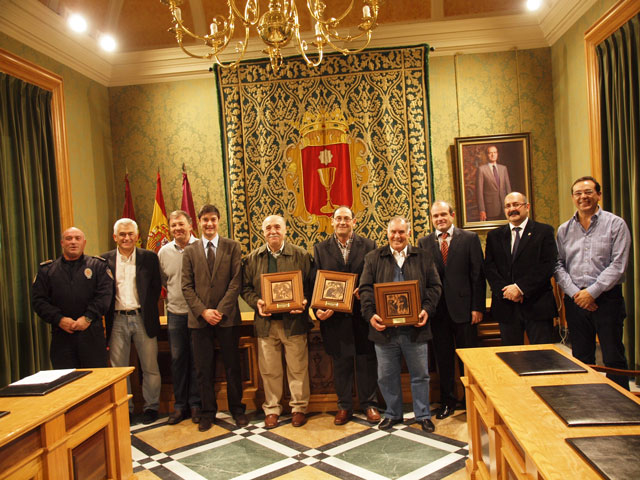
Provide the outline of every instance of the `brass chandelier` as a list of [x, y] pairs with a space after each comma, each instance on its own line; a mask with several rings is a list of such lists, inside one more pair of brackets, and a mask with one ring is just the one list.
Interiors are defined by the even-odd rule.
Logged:
[[[260, 15], [260, 0], [246, 0], [242, 11], [236, 5], [236, 0], [226, 0], [228, 12], [226, 17], [222, 15], [214, 16], [210, 25], [208, 34], [199, 35], [187, 28], [183, 22], [180, 6], [184, 0], [159, 0], [168, 6], [171, 12], [173, 26], [168, 30], [174, 34], [179, 47], [188, 55], [195, 58], [210, 59], [224, 67], [235, 67], [245, 58], [251, 27], [255, 27], [260, 38], [267, 47], [262, 51], [269, 55], [272, 71], [277, 74], [283, 64], [282, 49], [293, 40], [308, 66], [317, 67], [322, 61], [326, 45], [345, 55], [362, 51], [369, 45], [377, 20], [380, 6], [385, 0], [359, 0], [362, 15], [358, 26], [359, 32], [352, 34], [340, 34], [337, 30], [339, 23], [347, 17], [354, 9], [355, 0], [349, 0], [347, 7], [336, 17], [326, 14], [326, 4], [321, 0], [306, 0], [306, 4], [314, 29], [313, 39], [309, 43], [301, 38], [296, 0], [269, 0], [267, 11]], [[218, 57], [229, 46], [236, 28], [240, 29], [244, 28], [244, 40], [239, 40], [236, 45], [236, 50], [239, 55], [235, 61], [223, 64]], [[193, 54], [183, 44], [184, 37], [199, 40], [211, 49], [204, 55]], [[359, 43], [357, 48], [349, 48], [355, 41]]]

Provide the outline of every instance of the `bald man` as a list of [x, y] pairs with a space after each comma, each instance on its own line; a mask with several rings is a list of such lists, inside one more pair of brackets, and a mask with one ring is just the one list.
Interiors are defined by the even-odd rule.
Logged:
[[62, 256], [55, 260], [48, 260], [41, 263], [32, 287], [32, 306], [41, 319], [51, 325], [52, 335], [50, 350], [50, 358], [54, 369], [107, 367], [107, 353], [105, 336], [102, 319], [111, 304], [113, 276], [104, 258], [84, 255], [86, 240], [84, 233], [77, 228], [71, 227], [63, 232], [61, 238]]
[[[262, 228], [266, 243], [253, 251], [243, 260], [243, 282], [242, 297], [255, 311], [255, 331], [257, 336], [259, 368], [264, 386], [265, 398], [263, 405], [265, 416], [265, 428], [270, 429], [277, 427], [282, 410], [283, 380], [282, 350], [284, 349], [288, 383], [291, 396], [292, 426], [299, 427], [306, 423], [306, 412], [310, 396], [308, 361], [307, 332], [314, 326], [308, 315], [307, 302], [311, 293], [311, 276], [313, 260], [310, 254], [302, 248], [286, 242], [286, 223], [283, 217], [275, 214], [263, 219]], [[301, 272], [305, 297], [305, 309], [278, 314], [269, 314], [264, 312], [265, 303], [262, 298], [261, 279], [262, 274], [297, 270]]]

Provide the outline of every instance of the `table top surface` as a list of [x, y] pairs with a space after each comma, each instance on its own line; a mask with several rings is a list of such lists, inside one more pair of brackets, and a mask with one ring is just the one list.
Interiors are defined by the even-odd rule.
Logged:
[[[465, 365], [465, 374], [471, 383], [477, 383], [489, 399], [497, 412], [528, 456], [545, 478], [566, 478], [567, 472], [571, 472], [571, 478], [601, 478], [593, 468], [566, 442], [565, 438], [613, 435], [640, 435], [640, 426], [592, 426], [568, 427], [532, 389], [531, 386], [594, 383], [608, 383], [636, 402], [640, 403], [637, 397], [610, 381], [603, 375], [590, 368], [553, 345], [527, 345], [525, 346], [490, 347], [456, 350]], [[587, 369], [586, 373], [519, 376], [495, 354], [498, 352], [532, 350], [553, 349]]]
[[135, 369], [132, 367], [124, 367], [120, 368], [100, 368], [92, 369], [91, 373], [75, 380], [43, 396], [0, 397], [0, 411], [8, 411], [11, 413], [0, 418], [0, 446], [7, 444], [35, 427], [64, 412], [74, 405], [107, 387], [127, 377]]

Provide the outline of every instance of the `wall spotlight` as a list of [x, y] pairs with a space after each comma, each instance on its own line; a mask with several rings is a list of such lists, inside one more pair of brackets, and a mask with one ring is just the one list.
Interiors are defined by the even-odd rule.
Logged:
[[100, 35], [100, 36], [98, 41], [101, 48], [106, 51], [111, 52], [112, 52], [116, 49], [117, 45], [115, 40], [111, 35], [105, 34]]
[[75, 14], [70, 15], [68, 19], [68, 24], [71, 29], [75, 32], [80, 33], [84, 33], [87, 29], [88, 25], [87, 22], [83, 16], [73, 13]]
[[530, 11], [534, 11], [538, 10], [541, 6], [542, 4], [542, 0], [527, 0], [526, 5], [528, 10]]

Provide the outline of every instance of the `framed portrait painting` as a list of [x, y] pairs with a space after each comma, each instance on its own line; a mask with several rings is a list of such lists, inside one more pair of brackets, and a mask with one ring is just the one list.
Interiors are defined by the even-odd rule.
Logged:
[[458, 221], [458, 226], [465, 229], [482, 230], [508, 223], [504, 211], [504, 198], [508, 193], [516, 191], [524, 194], [531, 204], [530, 133], [511, 134], [455, 138], [455, 166]]
[[381, 319], [381, 323], [387, 326], [405, 326], [419, 323], [419, 316], [421, 308], [421, 303], [418, 280], [410, 280], [412, 281], [393, 282], [374, 284], [374, 292], [376, 307], [376, 312]]

